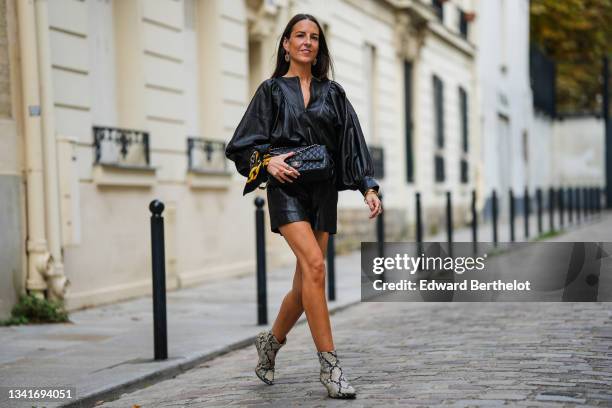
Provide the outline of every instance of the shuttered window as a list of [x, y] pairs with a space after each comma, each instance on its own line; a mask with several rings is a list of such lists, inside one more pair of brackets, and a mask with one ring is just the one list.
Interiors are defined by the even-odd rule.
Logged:
[[462, 145], [460, 161], [460, 181], [463, 183], [468, 183], [469, 179], [468, 174], [468, 152], [469, 148], [468, 105], [468, 98], [467, 93], [463, 87], [459, 87], [460, 118], [461, 132], [461, 147]]
[[414, 164], [413, 141], [413, 128], [412, 105], [412, 79], [413, 67], [412, 62], [406, 60], [404, 63], [404, 89], [405, 111], [405, 132], [406, 154], [406, 179], [408, 183], [414, 182]]
[[435, 143], [434, 165], [435, 177], [435, 182], [442, 182], [445, 180], [444, 161], [444, 157], [443, 152], [445, 140], [444, 129], [444, 101], [443, 82], [437, 75], [433, 75], [433, 98]]

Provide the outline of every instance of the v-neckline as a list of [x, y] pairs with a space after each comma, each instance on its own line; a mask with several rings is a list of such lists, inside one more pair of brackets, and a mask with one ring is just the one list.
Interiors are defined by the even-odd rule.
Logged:
[[307, 105], [304, 101], [304, 95], [301, 86], [301, 82], [299, 76], [295, 76], [289, 77], [282, 76], [282, 78], [289, 79], [297, 79], [298, 88], [300, 93], [300, 98], [301, 106], [305, 112], [311, 104], [312, 100], [312, 86], [313, 80], [315, 80], [314, 76], [311, 77], [311, 80], [309, 86], [309, 98], [308, 103]]

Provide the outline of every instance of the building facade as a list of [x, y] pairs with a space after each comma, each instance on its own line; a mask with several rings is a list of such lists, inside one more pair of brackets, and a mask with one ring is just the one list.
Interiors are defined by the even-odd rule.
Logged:
[[[435, 232], [444, 222], [446, 191], [452, 191], [458, 225], [467, 222], [471, 191], [481, 183], [476, 57], [473, 0], [430, 1], [372, 0], [297, 1], [225, 0], [63, 0], [26, 2], [1, 0], [6, 9], [6, 26], [0, 25], [0, 53], [8, 54], [9, 71], [0, 63], [0, 110], [3, 142], [8, 142], [1, 164], [2, 204], [12, 210], [2, 215], [4, 257], [10, 260], [10, 268], [3, 267], [1, 279], [12, 284], [3, 286], [1, 313], [7, 314], [17, 293], [28, 291], [65, 300], [71, 310], [143, 295], [150, 291], [151, 261], [148, 203], [155, 198], [164, 201], [167, 286], [169, 290], [236, 275], [252, 274], [255, 270], [254, 197], [266, 195], [264, 190], [242, 197], [244, 180], [224, 157], [224, 143], [229, 140], [257, 86], [272, 73], [280, 33], [291, 16], [302, 11], [317, 16], [326, 31], [335, 66], [335, 79], [343, 85], [357, 112], [373, 156], [385, 203], [386, 238], [393, 241], [414, 237], [414, 194], [420, 191], [428, 232]], [[340, 193], [338, 248], [355, 248], [360, 241], [374, 239], [375, 224], [357, 191]], [[294, 260], [282, 237], [265, 229], [269, 268]]]

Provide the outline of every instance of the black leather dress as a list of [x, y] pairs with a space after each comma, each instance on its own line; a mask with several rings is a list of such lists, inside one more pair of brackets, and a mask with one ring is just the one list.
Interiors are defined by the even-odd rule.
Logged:
[[368, 188], [380, 189], [373, 175], [373, 164], [357, 116], [342, 87], [334, 80], [311, 78], [309, 104], [305, 107], [299, 76], [270, 78], [262, 82], [257, 90], [225, 151], [226, 157], [234, 162], [239, 173], [248, 178], [242, 195], [255, 189], [270, 177], [265, 169], [270, 157], [267, 153], [269, 148], [318, 144], [324, 144], [332, 156], [335, 166], [333, 178], [319, 183], [289, 183], [267, 186], [268, 205], [272, 232], [280, 233], [278, 227], [291, 222], [308, 220], [314, 229], [336, 234], [338, 192], [345, 190], [360, 190], [363, 195]]

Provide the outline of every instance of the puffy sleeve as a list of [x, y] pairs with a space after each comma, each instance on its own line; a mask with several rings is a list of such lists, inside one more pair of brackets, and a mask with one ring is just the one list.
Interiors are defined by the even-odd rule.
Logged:
[[246, 110], [225, 150], [226, 157], [234, 162], [238, 172], [247, 178], [246, 184], [243, 191], [243, 195], [255, 190], [263, 182], [267, 180], [267, 174], [266, 167], [270, 158], [268, 152], [270, 145], [269, 141], [276, 116], [270, 80], [266, 80], [260, 84]]
[[338, 117], [339, 136], [337, 157], [338, 159], [337, 167], [339, 175], [340, 190], [350, 189], [351, 190], [359, 190], [363, 196], [367, 190], [372, 188], [379, 192], [379, 186], [377, 182], [374, 178], [374, 171], [372, 159], [365, 140], [357, 115], [344, 90], [337, 82], [333, 81], [332, 85], [336, 94], [334, 98]]

